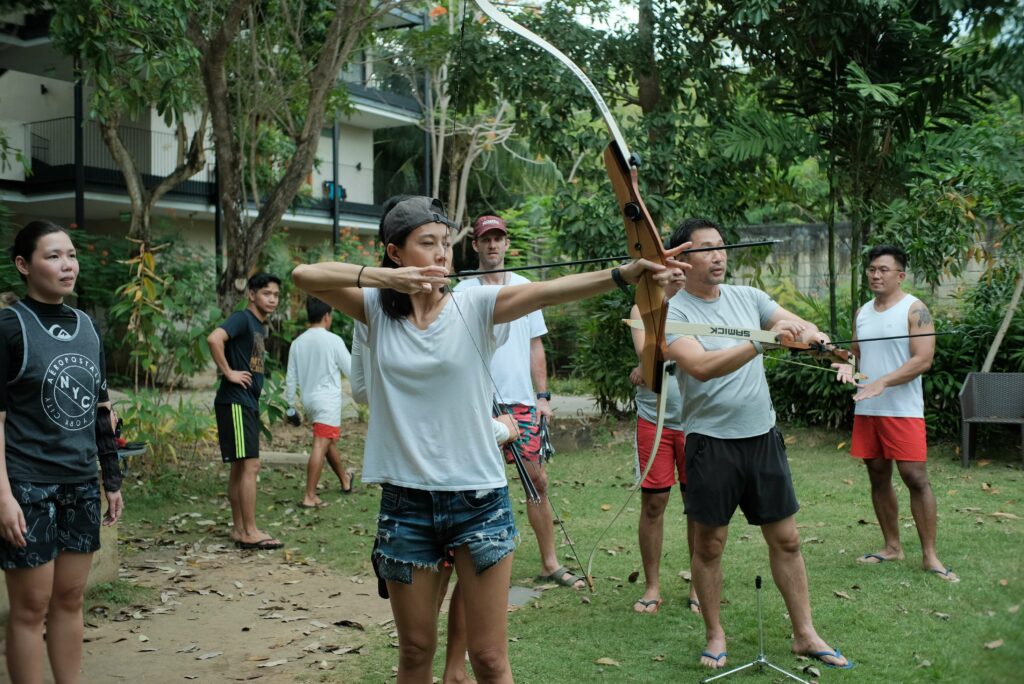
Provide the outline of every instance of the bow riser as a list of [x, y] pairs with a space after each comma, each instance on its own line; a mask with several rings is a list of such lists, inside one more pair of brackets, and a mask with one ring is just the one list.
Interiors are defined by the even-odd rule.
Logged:
[[[656, 226], [639, 193], [637, 171], [621, 154], [614, 142], [605, 147], [604, 160], [623, 219], [627, 238], [627, 248], [631, 258], [644, 258], [656, 263], [664, 263], [666, 257], [664, 247]], [[637, 286], [635, 301], [639, 309], [645, 332], [644, 347], [641, 356], [641, 368], [645, 385], [656, 393], [660, 393], [665, 351], [665, 326], [667, 313], [664, 288], [656, 282], [650, 272], [645, 272]]]

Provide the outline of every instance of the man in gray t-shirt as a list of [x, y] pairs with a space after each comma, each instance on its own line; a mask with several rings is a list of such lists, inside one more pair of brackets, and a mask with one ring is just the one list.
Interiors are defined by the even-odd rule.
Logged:
[[[761, 344], [727, 337], [667, 335], [668, 358], [676, 363], [682, 397], [687, 489], [685, 512], [694, 523], [693, 577], [705, 621], [707, 644], [701, 656], [702, 665], [714, 669], [726, 666], [726, 637], [720, 622], [721, 560], [731, 518], [738, 505], [750, 523], [759, 526], [767, 543], [775, 582], [784, 598], [793, 625], [793, 652], [814, 657], [830, 667], [852, 667], [852, 663], [818, 636], [812, 622], [806, 572], [794, 515], [798, 508], [782, 438], [775, 428], [775, 416], [762, 363]], [[668, 320], [770, 330], [786, 338], [810, 342], [829, 342], [815, 326], [777, 305], [767, 294], [755, 288], [724, 285], [727, 258], [725, 250], [689, 253], [683, 257], [692, 264], [684, 289], [671, 301]], [[682, 224], [673, 237], [673, 244], [692, 241], [694, 247], [712, 247], [725, 244], [716, 225], [704, 219], [690, 219]]]

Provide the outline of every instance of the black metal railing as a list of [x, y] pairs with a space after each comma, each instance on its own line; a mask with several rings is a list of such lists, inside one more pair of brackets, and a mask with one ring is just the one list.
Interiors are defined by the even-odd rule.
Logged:
[[[144, 176], [165, 177], [175, 170], [179, 160], [178, 139], [174, 134], [153, 131], [136, 127], [123, 125], [118, 127], [119, 138]], [[32, 144], [32, 158], [53, 167], [74, 164], [75, 122], [73, 116], [28, 123]], [[97, 169], [120, 170], [102, 137], [98, 122], [86, 121], [83, 126], [85, 167]], [[208, 165], [189, 180], [210, 183], [214, 181], [212, 163]]]

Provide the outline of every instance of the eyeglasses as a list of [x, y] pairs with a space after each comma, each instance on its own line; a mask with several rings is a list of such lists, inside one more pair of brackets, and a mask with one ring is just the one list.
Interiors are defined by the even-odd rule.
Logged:
[[868, 267], [866, 272], [870, 275], [878, 274], [884, 277], [893, 272], [904, 272], [900, 269], [891, 269], [887, 267]]

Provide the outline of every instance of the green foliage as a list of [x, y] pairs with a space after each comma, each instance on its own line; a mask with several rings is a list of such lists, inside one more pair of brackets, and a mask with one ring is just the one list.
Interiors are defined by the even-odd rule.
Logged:
[[[118, 299], [110, 306], [109, 315], [113, 328], [128, 331], [114, 346], [130, 359], [136, 393], [141, 384], [148, 387], [175, 387], [209, 364], [209, 354], [205, 339], [218, 315], [213, 289], [213, 260], [211, 255], [184, 244], [166, 245], [150, 251], [141, 243], [139, 253], [124, 262], [133, 270], [130, 278], [117, 289]], [[157, 249], [162, 252], [158, 258]]]
[[622, 318], [628, 318], [632, 302], [623, 292], [616, 290], [581, 302], [581, 335], [576, 360], [575, 373], [589, 381], [592, 385], [595, 399], [601, 411], [607, 413], [614, 413], [631, 404], [635, 390], [629, 381], [629, 372], [636, 364], [636, 356], [628, 330], [622, 323]]
[[199, 66], [199, 52], [185, 37], [185, 30], [190, 14], [199, 8], [192, 0], [170, 3], [160, 0], [63, 0], [55, 2], [49, 32], [56, 46], [67, 55], [81, 58], [83, 74], [92, 87], [90, 118], [140, 120], [151, 106], [169, 127], [199, 109], [203, 98]]
[[167, 468], [168, 464], [180, 464], [183, 459], [193, 457], [199, 449], [216, 443], [216, 425], [212, 410], [180, 397], [173, 404], [165, 392], [143, 388], [139, 392], [130, 391], [126, 393], [126, 399], [115, 401], [115, 409], [124, 421], [126, 440], [145, 442], [148, 446], [147, 454], [137, 458], [133, 466], [147, 472], [152, 472]]

